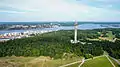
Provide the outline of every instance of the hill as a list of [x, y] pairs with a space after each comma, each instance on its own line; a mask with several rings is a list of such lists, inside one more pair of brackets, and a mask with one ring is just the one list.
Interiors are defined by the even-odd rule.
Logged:
[[[81, 42], [76, 44], [72, 44], [71, 45], [70, 40], [73, 39], [74, 35], [74, 31], [72, 30], [63, 31], [63, 30], [60, 31], [47, 33], [43, 34], [39, 34], [33, 37], [25, 38], [20, 39], [12, 40], [5, 42], [0, 43], [0, 48], [1, 46], [0, 53], [0, 57], [11, 56], [13, 55], [18, 56], [32, 56], [30, 57], [35, 56], [50, 56], [50, 57], [55, 59], [60, 58], [62, 57], [64, 53], [71, 53], [78, 56], [86, 56], [86, 54], [90, 54], [94, 56], [98, 56], [103, 54], [103, 50], [108, 52], [109, 54], [110, 55], [116, 58], [120, 58], [120, 49], [119, 51], [120, 45], [119, 46], [120, 42], [119, 40], [116, 40], [116, 42], [112, 42], [104, 40], [101, 41], [97, 40], [93, 41], [95, 40], [90, 41], [92, 40], [87, 40], [87, 38], [92, 39], [99, 38], [100, 35], [96, 32], [101, 32], [103, 30], [107, 30], [109, 31], [109, 29], [99, 29], [97, 30], [79, 30], [78, 33], [78, 38], [80, 41]], [[115, 30], [117, 29], [110, 29], [111, 30], [112, 30], [115, 35], [117, 35], [119, 29]], [[117, 30], [117, 34], [116, 32]]]
[[[110, 54], [109, 55], [115, 58], [120, 59], [120, 39], [120, 34], [119, 36], [120, 30], [118, 29], [97, 29], [93, 30], [78, 30], [78, 38], [80, 42], [76, 44], [71, 44], [70, 41], [74, 39], [74, 31], [72, 30], [63, 30], [55, 32], [51, 32], [43, 34], [39, 34], [32, 37], [19, 39], [7, 41], [8, 42], [1, 42], [0, 45], [0, 57], [12, 56], [21, 57], [19, 56], [26, 57], [32, 57], [47, 56], [54, 60], [62, 59], [63, 60], [70, 59], [74, 58], [81, 57], [81, 56], [87, 58], [85, 59], [91, 58], [95, 56], [98, 56], [103, 55], [104, 51], [106, 51]], [[113, 35], [111, 36], [115, 35], [114, 37], [118, 39], [114, 42], [112, 42], [108, 40], [99, 40], [100, 34], [97, 33], [99, 32], [103, 33], [107, 31], [111, 31], [113, 32], [109, 32]]]

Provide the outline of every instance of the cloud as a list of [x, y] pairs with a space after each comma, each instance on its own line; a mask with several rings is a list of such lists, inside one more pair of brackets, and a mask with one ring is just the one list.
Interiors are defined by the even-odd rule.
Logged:
[[95, 0], [97, 1], [110, 3], [112, 2], [113, 3], [120, 2], [120, 0]]
[[87, 5], [99, 8], [102, 8], [114, 10], [119, 10], [120, 12], [120, 6], [119, 8], [120, 4], [120, 0], [77, 0], [77, 2], [83, 3]]
[[0, 10], [0, 13], [4, 13], [2, 12], [7, 13], [18, 13], [16, 14], [21, 13], [26, 13], [24, 12], [23, 12], [11, 11]]
[[[2, 13], [5, 12], [8, 13], [14, 13], [12, 14], [8, 14], [10, 18], [9, 19], [7, 15], [5, 15], [5, 16], [2, 14], [4, 17], [4, 20], [5, 18], [8, 22], [9, 20], [12, 21], [68, 21], [66, 20], [71, 21], [71, 20], [88, 21], [114, 21], [118, 19], [120, 19], [120, 12], [116, 10], [113, 10], [104, 8], [100, 8], [95, 5], [91, 6], [90, 4], [85, 4], [85, 3], [81, 1], [78, 4], [78, 1], [72, 0], [2, 0], [0, 3], [2, 8], [0, 8], [0, 16], [2, 11]], [[103, 2], [105, 1], [99, 0], [97, 0]], [[85, 1], [91, 3], [87, 0]], [[109, 1], [107, 0], [104, 2]], [[109, 6], [112, 7], [114, 6]], [[91, 1], [92, 3], [92, 0]]]

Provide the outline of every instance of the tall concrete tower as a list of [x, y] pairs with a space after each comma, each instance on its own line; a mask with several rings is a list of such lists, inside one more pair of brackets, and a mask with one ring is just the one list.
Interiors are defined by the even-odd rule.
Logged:
[[77, 21], [75, 21], [74, 26], [74, 40], [71, 40], [71, 43], [78, 43], [79, 41], [77, 39], [77, 31], [78, 25]]
[[74, 30], [75, 28], [74, 35], [74, 42], [77, 43], [77, 27], [78, 25], [76, 20], [74, 26], [75, 27]]

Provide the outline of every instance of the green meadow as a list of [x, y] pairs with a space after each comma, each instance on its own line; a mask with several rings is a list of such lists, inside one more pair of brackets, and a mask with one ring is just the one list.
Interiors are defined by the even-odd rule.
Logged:
[[113, 67], [111, 63], [109, 61], [105, 56], [97, 58], [91, 60], [85, 61], [85, 63], [81, 66], [84, 67]]

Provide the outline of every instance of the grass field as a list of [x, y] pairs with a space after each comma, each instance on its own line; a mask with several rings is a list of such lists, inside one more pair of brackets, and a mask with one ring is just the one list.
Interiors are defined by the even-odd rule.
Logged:
[[47, 57], [41, 56], [43, 57], [1, 57], [0, 60], [0, 67], [10, 67], [8, 66], [12, 67], [16, 67], [14, 66], [21, 67], [56, 67], [67, 64], [80, 60], [82, 59], [80, 58], [75, 58], [75, 57], [70, 59], [64, 60], [61, 61], [61, 59], [53, 60], [48, 57]]
[[113, 67], [106, 57], [104, 55], [103, 57], [95, 58], [96, 59], [86, 61], [82, 66], [83, 67]]

